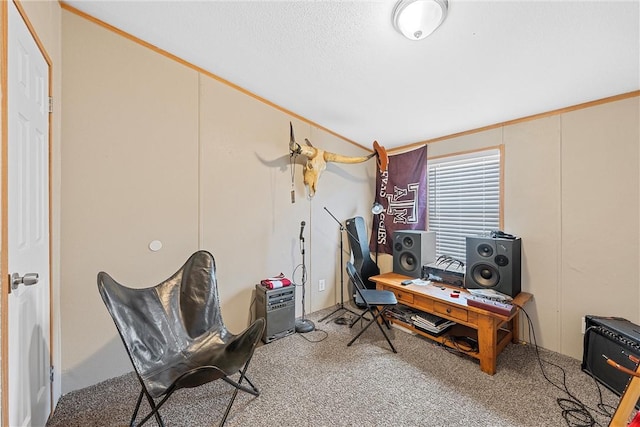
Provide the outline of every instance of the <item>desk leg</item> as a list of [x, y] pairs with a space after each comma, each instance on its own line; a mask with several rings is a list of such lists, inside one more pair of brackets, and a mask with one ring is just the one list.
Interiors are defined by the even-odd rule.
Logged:
[[487, 374], [494, 375], [496, 371], [497, 351], [497, 321], [493, 317], [480, 315], [478, 317], [478, 341], [480, 366], [481, 370]]
[[511, 320], [512, 324], [512, 330], [511, 328], [512, 334], [512, 343], [517, 344], [519, 343], [519, 325], [520, 311], [519, 308], [515, 315]]

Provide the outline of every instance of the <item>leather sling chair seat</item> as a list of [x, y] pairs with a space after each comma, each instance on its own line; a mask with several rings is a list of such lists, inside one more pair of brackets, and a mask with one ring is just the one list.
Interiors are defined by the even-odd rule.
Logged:
[[[141, 425], [154, 416], [160, 427], [164, 425], [158, 410], [177, 389], [196, 387], [215, 380], [221, 379], [235, 388], [220, 424], [224, 425], [239, 389], [258, 397], [259, 391], [245, 375], [255, 349], [264, 329], [264, 319], [259, 318], [240, 334], [235, 335], [228, 331], [223, 321], [220, 308], [214, 257], [208, 251], [196, 251], [176, 273], [158, 285], [147, 288], [130, 288], [120, 284], [105, 272], [98, 273], [98, 287], [103, 300], [117, 328], [142, 388], [130, 424], [134, 427], [143, 396], [149, 403], [151, 410], [137, 425]], [[239, 373], [237, 381], [231, 378]], [[241, 383], [246, 379], [249, 387]]]

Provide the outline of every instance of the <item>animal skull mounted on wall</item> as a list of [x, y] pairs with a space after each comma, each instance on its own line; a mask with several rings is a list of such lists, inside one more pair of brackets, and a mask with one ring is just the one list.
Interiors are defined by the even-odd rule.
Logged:
[[298, 154], [304, 155], [307, 159], [303, 169], [303, 180], [308, 189], [310, 198], [314, 196], [317, 189], [318, 181], [322, 173], [326, 168], [328, 162], [352, 164], [364, 162], [375, 156], [378, 156], [378, 164], [381, 171], [385, 171], [388, 161], [385, 149], [376, 142], [374, 142], [374, 148], [375, 152], [367, 156], [355, 157], [350, 157], [332, 153], [312, 146], [308, 139], [304, 139], [307, 145], [300, 145], [295, 140], [292, 123], [290, 121], [290, 138], [289, 149], [291, 155]]

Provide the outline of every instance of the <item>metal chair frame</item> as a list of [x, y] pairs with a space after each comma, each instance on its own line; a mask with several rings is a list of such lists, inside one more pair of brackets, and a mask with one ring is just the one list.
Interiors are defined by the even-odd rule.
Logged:
[[354, 265], [350, 262], [346, 262], [346, 267], [347, 273], [352, 282], [356, 291], [356, 300], [362, 300], [356, 302], [365, 306], [361, 314], [348, 326], [351, 328], [360, 320], [367, 319], [363, 317], [369, 312], [372, 318], [351, 340], [346, 346], [350, 346], [374, 323], [377, 325], [394, 353], [398, 353], [396, 349], [389, 338], [386, 332], [379, 322], [381, 321], [386, 325], [387, 329], [391, 329], [389, 322], [385, 319], [384, 315], [387, 310], [397, 304], [397, 300], [392, 291], [367, 289], [364, 284]]

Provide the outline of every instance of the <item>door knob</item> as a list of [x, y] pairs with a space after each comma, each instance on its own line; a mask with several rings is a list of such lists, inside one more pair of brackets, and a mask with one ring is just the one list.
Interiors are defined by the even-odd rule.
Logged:
[[37, 285], [39, 276], [38, 273], [28, 273], [21, 277], [18, 273], [13, 273], [11, 277], [11, 286], [12, 290], [16, 290], [21, 283], [26, 286]]

